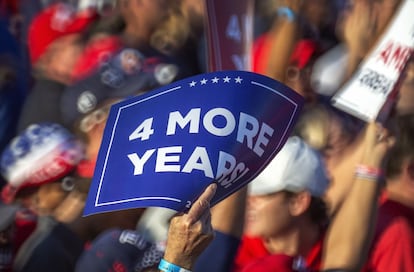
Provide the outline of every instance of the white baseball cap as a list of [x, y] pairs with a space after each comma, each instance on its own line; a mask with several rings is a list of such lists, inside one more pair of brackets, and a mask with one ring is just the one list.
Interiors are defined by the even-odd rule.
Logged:
[[312, 196], [319, 197], [323, 196], [329, 184], [329, 180], [327, 176], [324, 163], [318, 151], [313, 149], [297, 136], [293, 136], [288, 139], [286, 143], [280, 151], [270, 163], [249, 185], [249, 195], [262, 195], [269, 194], [285, 190], [293, 192], [309, 191]]

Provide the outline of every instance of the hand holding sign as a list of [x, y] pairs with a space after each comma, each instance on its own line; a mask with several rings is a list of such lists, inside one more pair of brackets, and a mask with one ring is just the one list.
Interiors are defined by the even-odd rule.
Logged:
[[404, 0], [400, 6], [387, 30], [358, 69], [355, 74], [334, 97], [332, 101], [333, 105], [365, 121], [381, 120], [386, 120], [396, 97], [398, 84], [402, 73], [414, 49], [414, 37], [413, 33], [414, 25], [414, 18], [411, 11], [414, 10], [414, 0]]
[[244, 186], [262, 171], [284, 144], [297, 118], [303, 103], [303, 98], [291, 89], [270, 78], [254, 73], [238, 71], [227, 71], [200, 75], [179, 81], [149, 93], [119, 103], [112, 106], [106, 126], [94, 176], [85, 210], [85, 214], [137, 207], [159, 206], [181, 211], [189, 209], [195, 199], [207, 185], [214, 182], [218, 184], [217, 192], [212, 201], [213, 205]]
[[210, 203], [215, 193], [217, 187], [216, 184], [210, 184], [204, 191], [200, 197], [196, 200], [187, 214], [178, 215], [172, 218], [169, 230], [166, 250], [164, 255], [164, 259], [179, 266], [187, 269], [191, 269], [197, 258], [208, 245], [214, 237], [214, 232], [211, 224]]

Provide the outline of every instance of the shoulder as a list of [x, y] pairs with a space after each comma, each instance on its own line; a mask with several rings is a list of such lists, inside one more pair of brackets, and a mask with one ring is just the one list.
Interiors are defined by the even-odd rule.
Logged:
[[384, 215], [380, 214], [375, 237], [373, 241], [371, 250], [369, 254], [368, 267], [375, 268], [375, 271], [414, 271], [414, 233], [407, 218], [396, 214], [392, 215], [388, 214]]
[[[410, 218], [409, 214], [406, 212], [407, 208], [401, 204], [391, 200], [387, 200], [380, 205], [378, 212], [377, 223], [376, 227], [375, 240], [382, 238], [380, 237], [396, 236], [396, 238], [399, 238], [399, 232], [403, 235], [413, 235], [413, 229], [411, 225]], [[411, 215], [414, 215], [414, 212], [411, 212]]]
[[83, 248], [83, 243], [79, 241], [75, 234], [70, 231], [64, 224], [58, 222], [50, 217], [44, 217], [39, 220], [38, 226], [35, 231], [21, 247], [16, 257], [14, 264], [14, 269], [17, 271], [47, 271], [51, 269], [58, 269], [54, 271], [66, 271], [70, 266], [79, 256]]

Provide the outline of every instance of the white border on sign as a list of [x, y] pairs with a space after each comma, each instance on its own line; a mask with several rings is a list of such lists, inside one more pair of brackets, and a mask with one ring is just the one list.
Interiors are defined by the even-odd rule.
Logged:
[[[114, 125], [112, 130], [111, 137], [107, 151], [101, 175], [97, 192], [95, 199], [95, 207], [107, 206], [137, 201], [150, 200], [165, 200], [180, 203], [182, 202], [182, 200], [165, 196], [154, 197], [150, 197], [130, 198], [114, 201], [104, 202], [99, 203], [100, 194], [109, 156], [118, 122], [120, 115], [122, 110], [165, 94], [175, 91], [180, 90], [183, 86], [177, 86], [164, 91], [135, 102], [126, 105], [119, 108], [117, 114]], [[292, 104], [294, 105], [294, 109], [290, 117], [290, 119], [275, 150], [269, 158], [253, 175], [254, 177], [261, 172], [265, 165], [274, 157], [273, 154], [278, 151], [281, 144], [281, 140], [285, 138], [289, 128], [291, 125], [298, 108], [298, 104], [288, 97], [274, 89], [261, 83], [254, 81], [250, 81], [251, 84], [261, 87], [274, 93], [282, 97]]]

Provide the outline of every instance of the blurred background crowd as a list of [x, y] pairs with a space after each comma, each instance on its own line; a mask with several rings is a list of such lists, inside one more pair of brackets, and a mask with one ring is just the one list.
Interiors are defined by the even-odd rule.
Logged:
[[[0, 271], [150, 271], [157, 268], [166, 248], [168, 226], [173, 212], [162, 208], [133, 209], [81, 217], [91, 181], [109, 109], [112, 104], [186, 77], [207, 72], [204, 0], [0, 0], [0, 189]], [[190, 260], [183, 261], [185, 268], [198, 271], [320, 271], [332, 261], [328, 253], [337, 252], [339, 261], [346, 244], [350, 244], [351, 252], [361, 253], [343, 265], [354, 271], [414, 271], [414, 60], [410, 58], [400, 77], [397, 96], [390, 117], [381, 125], [379, 143], [392, 138], [392, 145], [373, 145], [364, 122], [333, 107], [329, 100], [352, 76], [357, 68], [378, 42], [401, 4], [401, 0], [254, 0], [254, 41], [252, 51], [252, 70], [280, 81], [305, 97], [306, 102], [293, 134], [277, 157], [251, 184], [211, 209], [211, 223], [215, 237], [205, 251], [180, 252]], [[364, 195], [364, 190], [357, 190], [360, 179], [378, 185], [373, 193]], [[365, 244], [352, 243], [362, 236]], [[364, 216], [367, 207], [373, 208]]]

